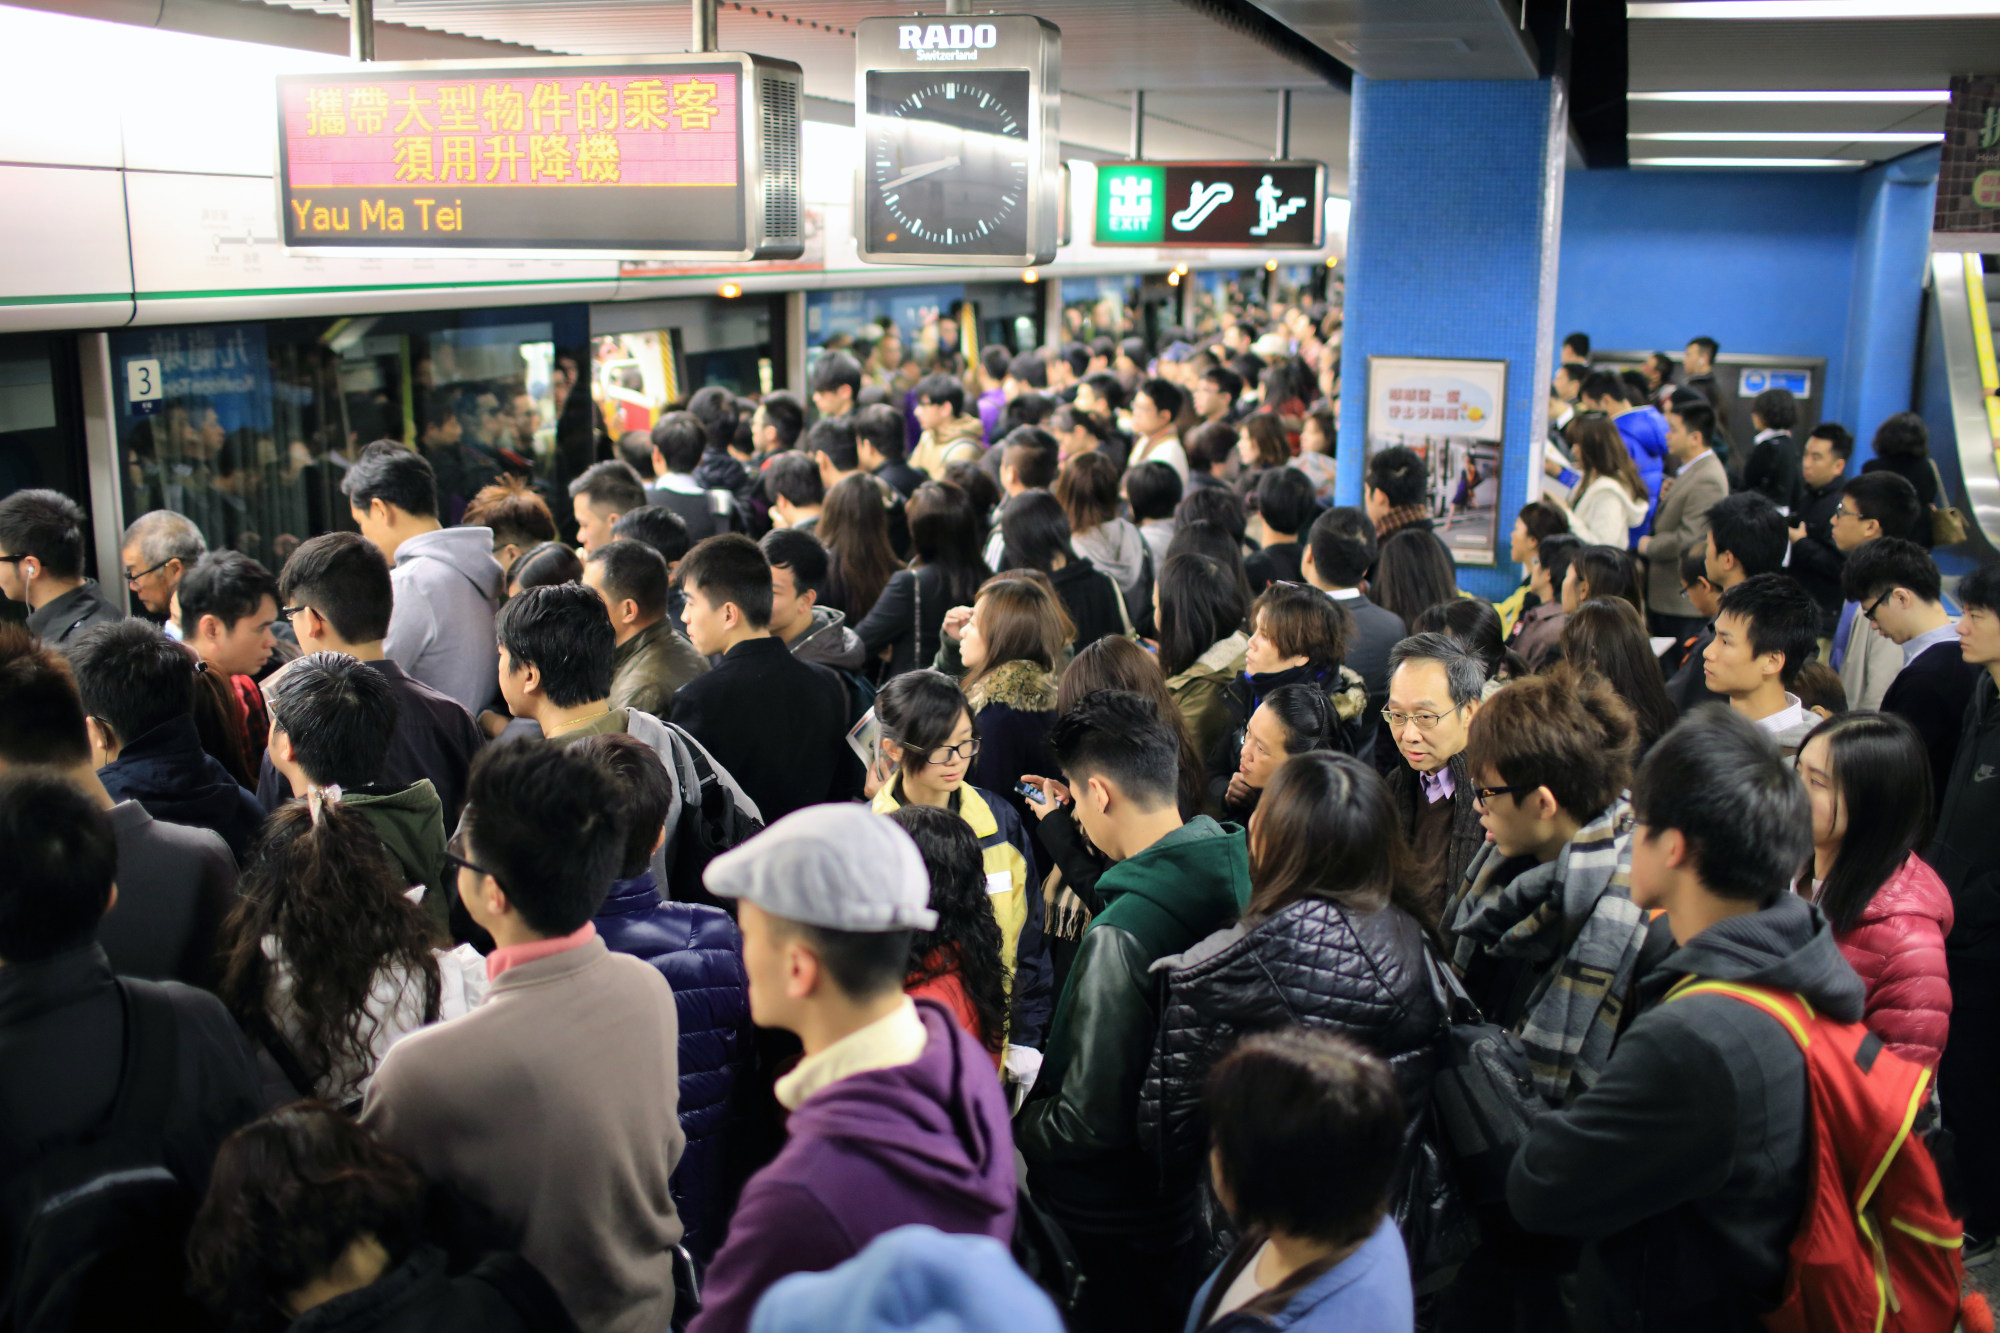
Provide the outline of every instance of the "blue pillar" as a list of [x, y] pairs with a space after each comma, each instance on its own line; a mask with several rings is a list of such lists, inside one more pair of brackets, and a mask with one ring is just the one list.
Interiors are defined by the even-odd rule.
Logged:
[[1929, 147], [1863, 172], [1848, 331], [1846, 389], [1842, 402], [1825, 404], [1824, 415], [1848, 425], [1858, 439], [1854, 468], [1872, 456], [1872, 434], [1888, 416], [1911, 409], [1924, 284], [1941, 150]]
[[1356, 76], [1353, 88], [1350, 169], [1352, 211], [1346, 267], [1338, 494], [1342, 504], [1361, 504], [1368, 394], [1368, 356], [1506, 359], [1508, 367], [1496, 564], [1460, 564], [1460, 586], [1481, 596], [1502, 597], [1519, 583], [1519, 568], [1507, 562], [1506, 546], [1516, 510], [1539, 491], [1547, 390], [1553, 370], [1553, 324], [1566, 132], [1563, 89], [1552, 81], [1378, 81]]

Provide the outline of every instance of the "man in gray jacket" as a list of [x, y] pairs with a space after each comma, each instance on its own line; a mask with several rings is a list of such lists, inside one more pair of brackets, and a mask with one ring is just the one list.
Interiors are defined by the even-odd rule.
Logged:
[[1639, 550], [1648, 560], [1647, 600], [1651, 633], [1679, 640], [1700, 632], [1705, 620], [1687, 598], [1680, 583], [1680, 561], [1684, 551], [1702, 545], [1708, 528], [1708, 511], [1729, 492], [1728, 477], [1720, 459], [1709, 445], [1716, 427], [1714, 411], [1703, 404], [1690, 402], [1668, 408], [1668, 449], [1678, 468], [1660, 498], [1651, 536], [1640, 539]]
[[504, 573], [493, 557], [493, 531], [481, 526], [442, 527], [438, 519], [436, 488], [432, 467], [420, 455], [391, 440], [370, 444], [342, 483], [360, 532], [393, 562], [394, 608], [383, 649], [413, 678], [453, 698], [476, 716], [497, 696], [497, 658], [494, 647], [494, 617], [503, 591]]

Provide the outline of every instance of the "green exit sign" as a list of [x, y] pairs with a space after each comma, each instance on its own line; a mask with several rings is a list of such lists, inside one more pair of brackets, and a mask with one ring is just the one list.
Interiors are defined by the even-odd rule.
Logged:
[[1156, 166], [1123, 165], [1099, 169], [1095, 235], [1098, 243], [1156, 243], [1163, 239], [1166, 207], [1165, 169]]

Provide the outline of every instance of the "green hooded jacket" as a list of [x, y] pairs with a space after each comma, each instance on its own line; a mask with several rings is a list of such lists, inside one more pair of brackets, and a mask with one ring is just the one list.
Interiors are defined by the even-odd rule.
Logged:
[[447, 842], [440, 799], [430, 779], [421, 779], [401, 791], [376, 795], [354, 792], [343, 793], [342, 804], [367, 820], [410, 883], [424, 885], [423, 907], [441, 941], [449, 942], [449, 895], [456, 892], [456, 884], [445, 857]]

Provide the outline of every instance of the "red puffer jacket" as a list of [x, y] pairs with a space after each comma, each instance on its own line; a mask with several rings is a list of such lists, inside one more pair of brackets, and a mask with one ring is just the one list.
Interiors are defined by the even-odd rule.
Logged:
[[1836, 935], [1836, 944], [1867, 987], [1863, 1023], [1898, 1054], [1934, 1070], [1946, 1042], [1952, 1001], [1946, 968], [1945, 941], [1955, 918], [1948, 890], [1928, 865], [1913, 853], [1875, 895], [1852, 928]]

